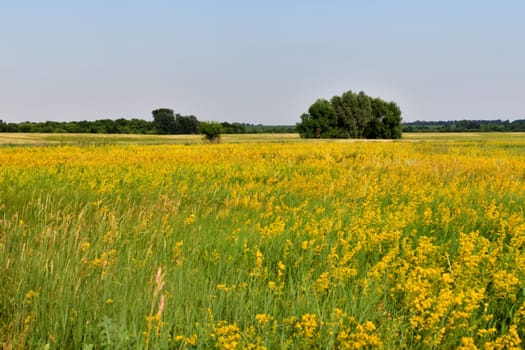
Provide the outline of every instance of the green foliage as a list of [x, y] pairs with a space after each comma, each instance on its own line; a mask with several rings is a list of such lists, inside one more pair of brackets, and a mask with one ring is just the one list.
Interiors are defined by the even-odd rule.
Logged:
[[81, 133], [104, 134], [152, 134], [155, 130], [153, 123], [142, 119], [129, 119], [120, 118], [115, 120], [105, 119], [89, 121], [55, 122], [56, 121], [36, 122], [8, 123], [0, 123], [0, 132], [16, 132], [39, 133]]
[[525, 119], [520, 119], [512, 121], [498, 119], [496, 120], [461, 120], [439, 121], [416, 121], [403, 123], [403, 131], [406, 132], [489, 132], [493, 131], [504, 132], [521, 132], [525, 131]]
[[112, 319], [106, 316], [103, 316], [102, 321], [98, 325], [100, 329], [97, 341], [98, 341], [97, 348], [104, 349], [131, 349], [136, 347], [136, 339], [133, 335], [129, 335], [129, 331], [119, 325]]
[[325, 138], [336, 137], [338, 136], [337, 121], [337, 116], [333, 107], [328, 100], [320, 99], [309, 107], [308, 113], [304, 113], [301, 117], [302, 123], [297, 127], [302, 136], [308, 138], [317, 138], [321, 137]]
[[156, 130], [159, 134], [197, 134], [199, 131], [199, 122], [196, 117], [192, 115], [188, 116], [183, 116], [179, 114], [174, 114], [173, 109], [162, 108], [152, 111], [154, 123]]
[[174, 113], [172, 109], [165, 108], [161, 108], [152, 111], [154, 121], [153, 122], [155, 126], [157, 132], [161, 134], [172, 134], [175, 129], [175, 118]]
[[301, 123], [297, 124], [297, 129], [303, 138], [372, 138], [397, 139], [401, 137], [401, 112], [398, 106], [393, 102], [386, 102], [378, 98], [371, 98], [362, 91], [356, 94], [351, 91], [347, 91], [340, 96], [334, 96], [330, 101], [320, 99], [310, 106], [309, 111], [301, 116]]
[[220, 140], [221, 135], [222, 131], [222, 127], [220, 123], [212, 121], [208, 121], [210, 122], [200, 122], [199, 129], [200, 133], [204, 135], [205, 139], [211, 142], [219, 142]]
[[[172, 134], [183, 135], [200, 134], [199, 127], [200, 122], [195, 115], [185, 116], [175, 113], [170, 109], [163, 108], [152, 111], [154, 121], [149, 121], [141, 119], [130, 119], [120, 118], [115, 120], [109, 119], [103, 119], [92, 121], [87, 121], [55, 122], [57, 121], [9, 123], [0, 119], [0, 132], [48, 133], [79, 133], [102, 134]], [[286, 133], [293, 133], [297, 132], [295, 125], [272, 125], [254, 124], [234, 122], [221, 122], [222, 129], [221, 133], [226, 134]]]
[[175, 134], [199, 134], [199, 122], [196, 117], [192, 115], [188, 116], [183, 116], [176, 113], [175, 122]]
[[269, 133], [296, 133], [297, 131], [295, 125], [265, 125], [261, 124], [253, 125], [255, 124], [234, 122], [233, 123], [227, 122], [221, 122], [222, 129], [224, 134], [248, 134]]

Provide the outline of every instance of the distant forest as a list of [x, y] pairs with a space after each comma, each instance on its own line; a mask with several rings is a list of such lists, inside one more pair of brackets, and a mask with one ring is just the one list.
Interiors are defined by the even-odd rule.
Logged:
[[405, 132], [488, 132], [492, 131], [509, 132], [525, 132], [525, 119], [516, 120], [512, 121], [496, 119], [498, 120], [463, 120], [441, 121], [419, 121], [402, 123], [402, 131]]
[[[77, 133], [122, 134], [193, 134], [198, 133], [197, 129], [189, 123], [184, 123], [185, 120], [193, 121], [194, 116], [182, 116], [176, 113], [175, 120], [183, 121], [183, 123], [177, 123], [167, 132], [159, 130], [155, 122], [141, 119], [103, 119], [92, 121], [82, 121], [60, 122], [53, 121], [39, 122], [29, 122], [11, 123], [0, 120], [0, 132], [50, 133]], [[462, 120], [440, 121], [424, 121], [402, 122], [402, 132], [489, 132], [493, 131], [508, 132], [525, 132], [525, 119], [511, 121], [498, 119], [496, 120]], [[260, 133], [297, 133], [296, 125], [268, 125], [232, 122], [221, 122], [222, 133], [229, 134]]]
[[[186, 121], [193, 122], [192, 116], [184, 116], [176, 115], [176, 119], [182, 123], [175, 123], [168, 133], [164, 130], [159, 130], [158, 126], [154, 122], [141, 119], [128, 119], [120, 118], [115, 120], [109, 119], [103, 119], [92, 121], [82, 121], [60, 122], [53, 121], [39, 122], [32, 122], [8, 123], [0, 120], [0, 132], [48, 133], [77, 133], [110, 134], [198, 134], [198, 129], [191, 123], [183, 123]], [[221, 122], [222, 132], [228, 134], [261, 133], [295, 133], [296, 129], [295, 125], [291, 126], [267, 125], [232, 122]]]

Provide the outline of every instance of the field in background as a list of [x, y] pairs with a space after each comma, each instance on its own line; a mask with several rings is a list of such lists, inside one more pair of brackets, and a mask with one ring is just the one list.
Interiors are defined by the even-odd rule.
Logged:
[[[0, 133], [0, 145], [49, 145], [72, 144], [194, 144], [205, 143], [201, 135], [162, 135], [114, 134], [59, 134], [37, 133]], [[397, 140], [393, 142], [405, 141], [474, 141], [479, 142], [494, 141], [498, 140], [503, 141], [520, 141], [525, 140], [525, 133], [516, 132], [510, 133], [497, 132], [489, 133], [472, 133], [403, 133], [403, 140]], [[300, 138], [298, 134], [262, 134], [228, 134], [222, 135], [222, 143], [270, 142], [356, 142], [356, 140], [341, 139], [337, 140], [305, 140]]]
[[[203, 139], [203, 135], [152, 135], [130, 134], [55, 134], [33, 133], [0, 133], [0, 145], [49, 145], [72, 144], [194, 144], [207, 143]], [[300, 141], [299, 134], [226, 134], [222, 136], [222, 143], [241, 142], [279, 142]]]
[[[523, 134], [404, 134], [404, 140], [379, 142], [347, 141], [304, 141], [293, 135], [225, 135], [222, 144], [204, 144], [199, 136], [0, 134], [3, 144], [27, 144], [23, 147], [0, 146], [0, 323], [0, 343], [4, 348], [97, 349], [173, 349], [448, 348], [519, 348], [525, 339], [525, 140]], [[59, 145], [48, 147], [30, 147], [55, 142]]]

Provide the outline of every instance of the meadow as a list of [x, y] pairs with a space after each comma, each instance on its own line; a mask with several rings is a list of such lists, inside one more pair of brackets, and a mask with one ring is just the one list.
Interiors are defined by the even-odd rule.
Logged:
[[304, 141], [293, 135], [251, 137], [224, 135], [222, 144], [203, 144], [199, 137], [91, 136], [0, 134], [0, 305], [0, 343], [4, 349], [257, 349], [520, 349], [525, 341], [525, 135], [517, 134], [405, 134], [402, 141]]

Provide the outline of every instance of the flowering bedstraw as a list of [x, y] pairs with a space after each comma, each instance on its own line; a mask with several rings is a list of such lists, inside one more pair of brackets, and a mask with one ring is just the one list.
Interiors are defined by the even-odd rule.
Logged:
[[199, 145], [0, 147], [0, 343], [5, 348], [87, 349], [92, 348], [218, 349], [332, 349], [411, 348], [515, 349], [525, 346], [525, 141], [456, 142], [443, 140], [431, 142], [314, 142]]

